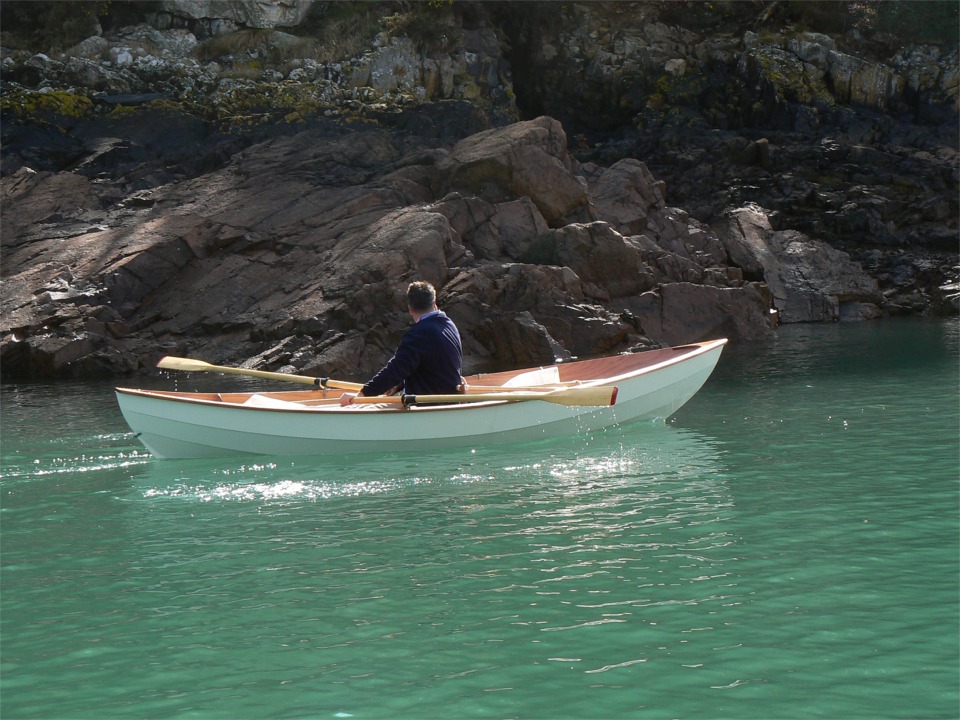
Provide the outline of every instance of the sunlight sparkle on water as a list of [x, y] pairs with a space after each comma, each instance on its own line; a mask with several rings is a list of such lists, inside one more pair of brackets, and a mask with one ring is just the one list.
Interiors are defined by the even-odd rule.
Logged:
[[[1, 474], [0, 477], [14, 478], [26, 476], [40, 477], [65, 474], [98, 472], [107, 470], [145, 465], [155, 460], [148, 452], [133, 451], [128, 453], [119, 453], [115, 455], [77, 456], [69, 458], [34, 458], [30, 463], [33, 467], [24, 471], [11, 470]], [[49, 463], [52, 467], [45, 468], [37, 467]]]

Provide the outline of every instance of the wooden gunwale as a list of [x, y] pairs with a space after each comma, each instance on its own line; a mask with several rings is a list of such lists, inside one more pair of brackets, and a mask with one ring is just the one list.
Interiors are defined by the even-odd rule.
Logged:
[[[284, 412], [309, 412], [315, 409], [338, 408], [341, 389], [248, 392], [186, 392], [116, 388], [120, 392], [151, 396], [170, 400], [209, 404], [261, 411]], [[715, 343], [707, 342], [572, 362], [557, 365], [561, 381], [558, 385], [523, 388], [509, 388], [513, 390], [548, 390], [552, 388], [604, 381], [613, 384], [625, 375], [631, 376], [670, 364], [675, 360], [689, 357], [697, 350], [702, 350]], [[516, 370], [472, 375], [465, 378], [471, 391], [481, 393], [491, 388], [501, 386], [512, 378], [531, 369], [524, 368]], [[301, 403], [302, 408], [292, 407], [273, 408], [243, 404], [254, 394], [294, 404]], [[462, 405], [422, 406], [416, 410], [461, 410], [499, 401]], [[378, 406], [377, 411], [402, 412], [407, 410], [401, 406]]]

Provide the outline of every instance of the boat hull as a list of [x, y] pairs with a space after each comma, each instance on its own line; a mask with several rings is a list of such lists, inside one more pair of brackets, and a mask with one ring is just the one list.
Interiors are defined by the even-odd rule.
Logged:
[[[607, 377], [579, 380], [584, 384], [618, 387], [616, 404], [608, 407], [571, 406], [537, 400], [520, 402], [488, 402], [400, 409], [396, 406], [341, 408], [334, 398], [312, 407], [284, 401], [286, 397], [302, 399], [306, 393], [271, 393], [265, 407], [251, 403], [249, 394], [226, 401], [212, 394], [172, 393], [116, 388], [122, 414], [141, 442], [158, 458], [210, 457], [241, 454], [284, 455], [347, 455], [369, 453], [442, 450], [452, 448], [531, 441], [593, 431], [621, 423], [644, 419], [666, 418], [689, 400], [704, 384], [717, 364], [725, 339], [680, 348], [661, 361]], [[498, 379], [500, 375], [468, 378], [474, 387]], [[562, 375], [577, 372], [577, 366], [595, 361], [560, 366]]]

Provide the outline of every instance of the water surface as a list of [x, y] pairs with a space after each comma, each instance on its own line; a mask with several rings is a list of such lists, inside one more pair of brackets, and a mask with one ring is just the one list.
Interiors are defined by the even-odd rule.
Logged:
[[[12, 718], [956, 718], [960, 701], [958, 487], [960, 464], [957, 322], [913, 321], [784, 327], [771, 345], [730, 345], [701, 394], [666, 423], [639, 423], [590, 436], [535, 444], [350, 459], [256, 458], [157, 462], [129, 434], [106, 384], [5, 385], [2, 396], [0, 717]], [[179, 376], [147, 382], [168, 387], [237, 386], [237, 378]]]

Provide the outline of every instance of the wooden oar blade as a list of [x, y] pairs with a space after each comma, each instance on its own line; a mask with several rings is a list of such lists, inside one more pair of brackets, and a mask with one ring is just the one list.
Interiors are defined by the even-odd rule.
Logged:
[[601, 386], [599, 387], [577, 387], [560, 390], [550, 393], [548, 401], [580, 406], [613, 406], [616, 402], [619, 387]]
[[191, 359], [169, 356], [164, 356], [157, 364], [157, 368], [166, 369], [188, 371], [206, 371], [215, 370], [216, 367], [205, 362]]

